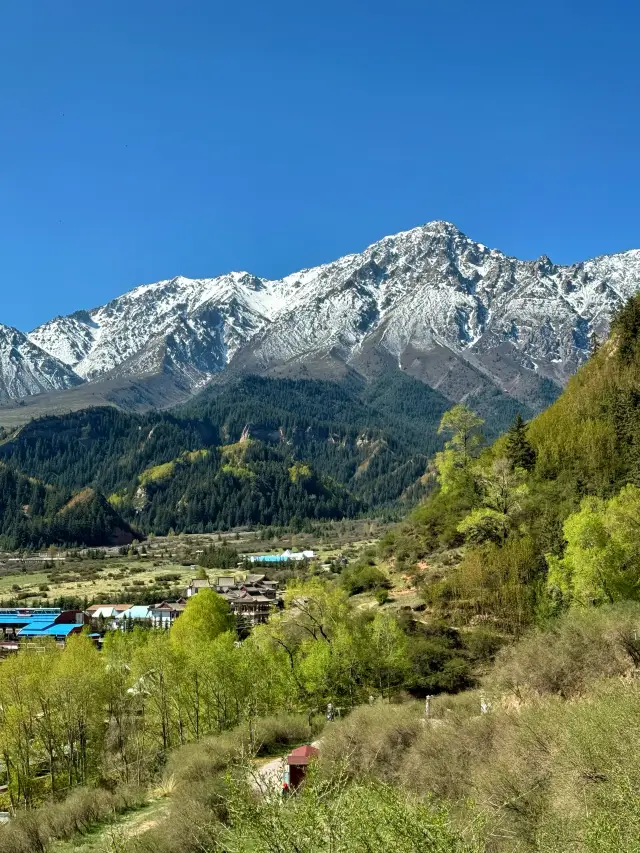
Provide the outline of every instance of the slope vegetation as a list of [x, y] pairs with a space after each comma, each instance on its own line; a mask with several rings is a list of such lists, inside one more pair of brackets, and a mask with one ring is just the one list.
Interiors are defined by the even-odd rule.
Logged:
[[640, 300], [635, 296], [617, 315], [610, 338], [569, 383], [560, 398], [528, 425], [519, 421], [489, 449], [483, 450], [479, 436], [480, 420], [463, 407], [457, 407], [443, 419], [442, 428], [449, 438], [444, 451], [436, 456], [432, 476], [436, 490], [382, 546], [382, 555], [413, 576], [434, 611], [464, 625], [469, 619], [482, 620], [497, 630], [518, 633], [535, 620], [574, 606], [640, 596], [640, 577], [637, 520], [640, 504]]

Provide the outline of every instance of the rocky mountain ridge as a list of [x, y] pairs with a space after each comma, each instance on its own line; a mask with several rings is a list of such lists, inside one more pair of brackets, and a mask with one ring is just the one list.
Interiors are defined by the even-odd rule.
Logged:
[[640, 249], [566, 266], [556, 265], [548, 257], [523, 262], [469, 239], [450, 223], [438, 221], [379, 240], [364, 251], [272, 282], [241, 271], [210, 279], [177, 278], [139, 287], [99, 308], [53, 319], [26, 335], [0, 326], [0, 402], [89, 383], [163, 375], [193, 394], [216, 377], [252, 373], [267, 375], [305, 375], [329, 379], [351, 370], [366, 376], [398, 367], [440, 391], [450, 399], [461, 399], [483, 388], [492, 388], [539, 408], [548, 399], [550, 382], [556, 391], [589, 355], [591, 334], [606, 335], [611, 315], [623, 301], [640, 288]]

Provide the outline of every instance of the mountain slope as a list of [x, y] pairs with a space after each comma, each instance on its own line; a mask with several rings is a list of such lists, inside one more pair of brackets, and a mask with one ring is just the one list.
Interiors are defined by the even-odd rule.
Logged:
[[0, 547], [10, 549], [36, 547], [51, 544], [120, 545], [132, 542], [136, 534], [99, 492], [89, 488], [80, 492], [72, 498], [62, 490], [44, 484], [33, 478], [27, 477], [0, 462]]
[[82, 381], [70, 367], [38, 346], [20, 331], [0, 324], [0, 403], [52, 390], [73, 388]]
[[[538, 409], [544, 406], [589, 354], [591, 334], [605, 335], [612, 312], [640, 287], [640, 251], [634, 250], [568, 266], [557, 266], [544, 256], [536, 261], [519, 261], [471, 240], [447, 222], [433, 222], [376, 242], [363, 252], [271, 282], [246, 273], [232, 273], [212, 279], [177, 278], [139, 287], [100, 308], [56, 318], [31, 332], [29, 340], [52, 356], [50, 387], [67, 387], [73, 381], [165, 375], [194, 393], [215, 376], [254, 373], [334, 378], [353, 370], [367, 377], [398, 367], [439, 390], [450, 400], [499, 391]], [[59, 363], [69, 372], [61, 379]], [[15, 398], [24, 390], [16, 385]]]
[[[402, 373], [366, 382], [354, 375], [342, 383], [251, 376], [208, 390], [172, 413], [137, 415], [106, 407], [36, 420], [5, 434], [0, 443], [0, 458], [11, 470], [49, 484], [69, 496], [88, 488], [110, 495], [119, 513], [145, 532], [166, 533], [170, 528], [196, 532], [247, 523], [289, 524], [293, 519], [339, 517], [362, 511], [387, 511], [423, 475], [429, 457], [442, 445], [436, 427], [449, 402], [444, 396]], [[514, 412], [502, 411], [498, 426], [504, 428]]]
[[609, 338], [570, 381], [558, 399], [528, 425], [521, 422], [482, 453], [461, 455], [454, 419], [446, 452], [435, 459], [434, 492], [384, 544], [397, 568], [414, 576], [434, 614], [463, 624], [471, 618], [502, 631], [518, 633], [531, 622], [569, 607], [582, 607], [629, 598], [640, 599], [640, 571], [638, 524], [640, 509], [640, 297], [637, 293], [615, 316]]

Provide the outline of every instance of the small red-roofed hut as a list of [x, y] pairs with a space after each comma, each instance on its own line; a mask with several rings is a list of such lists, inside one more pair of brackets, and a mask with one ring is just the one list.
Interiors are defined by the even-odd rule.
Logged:
[[298, 789], [304, 780], [308, 766], [311, 760], [317, 758], [320, 753], [318, 748], [307, 744], [293, 750], [287, 757], [287, 762], [289, 769], [289, 785], [292, 790]]

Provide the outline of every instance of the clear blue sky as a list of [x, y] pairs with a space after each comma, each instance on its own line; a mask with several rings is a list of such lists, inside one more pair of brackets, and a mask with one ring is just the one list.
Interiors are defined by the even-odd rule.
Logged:
[[360, 249], [380, 237], [434, 219], [449, 219], [473, 238], [525, 258], [547, 253], [554, 261], [567, 262], [640, 245], [640, 63], [638, 57], [639, 8], [636, 2], [473, 0], [305, 0], [74, 0], [18, 0], [0, 4], [0, 321], [27, 329], [54, 315], [96, 305], [138, 284], [176, 275], [210, 276], [238, 268], [273, 278]]

